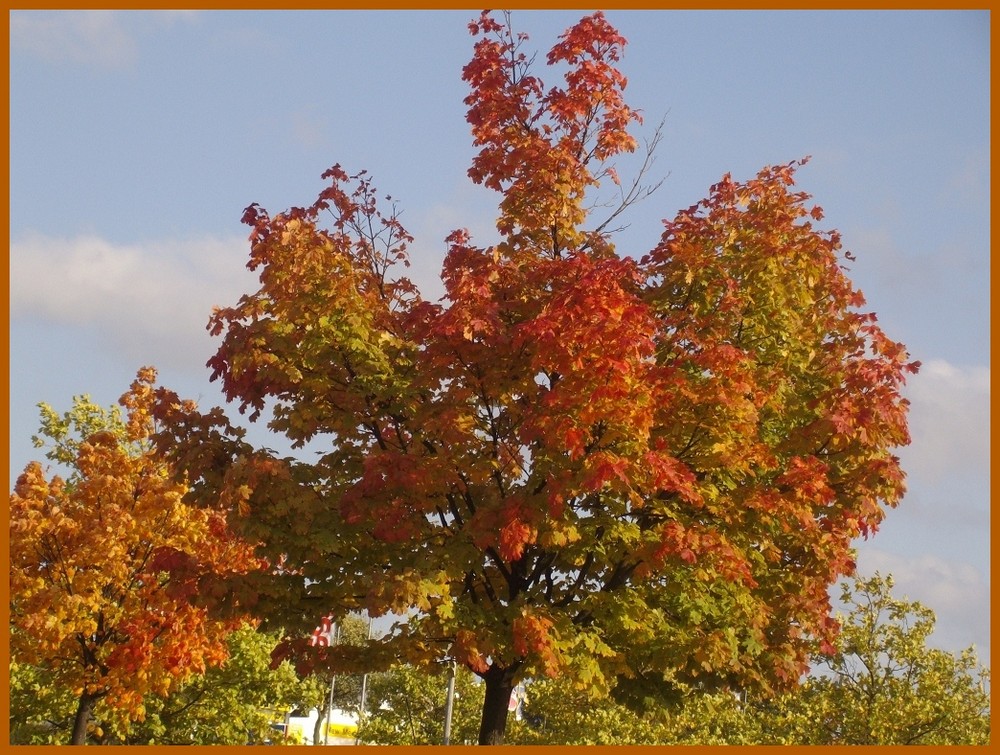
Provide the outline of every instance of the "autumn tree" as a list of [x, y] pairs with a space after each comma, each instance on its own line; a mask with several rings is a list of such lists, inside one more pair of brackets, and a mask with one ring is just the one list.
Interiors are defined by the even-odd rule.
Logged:
[[42, 404], [42, 428], [35, 445], [47, 445], [46, 458], [71, 470], [68, 477], [48, 476], [41, 463], [32, 461], [19, 477], [10, 499], [10, 574], [11, 654], [14, 662], [39, 669], [52, 684], [76, 697], [71, 743], [85, 743], [95, 704], [100, 701], [126, 721], [143, 718], [145, 696], [154, 693], [164, 695], [187, 678], [223, 660], [229, 623], [208, 618], [205, 609], [192, 604], [182, 568], [175, 580], [167, 576], [168, 566], [187, 564], [192, 574], [207, 569], [222, 573], [254, 566], [254, 556], [228, 532], [224, 513], [206, 508], [194, 509], [182, 503], [185, 488], [153, 451], [150, 438], [155, 426], [151, 415], [155, 370], [142, 369], [129, 392], [122, 397], [125, 413], [100, 408], [84, 396], [75, 398], [73, 409], [61, 415]]
[[[830, 614], [829, 585], [852, 570], [851, 540], [871, 534], [905, 489], [895, 448], [908, 442], [903, 376], [916, 368], [901, 345], [886, 337], [845, 274], [840, 236], [814, 227], [823, 215], [793, 183], [797, 163], [767, 168], [743, 183], [725, 175], [703, 200], [677, 214], [650, 251], [616, 249], [609, 221], [643, 192], [640, 182], [621, 184], [619, 207], [597, 217], [593, 192], [620, 189], [614, 158], [638, 147], [629, 130], [641, 117], [624, 102], [625, 77], [616, 67], [626, 42], [599, 12], [584, 18], [561, 36], [544, 60], [563, 80], [546, 89], [510, 20], [485, 12], [470, 25], [475, 51], [463, 74], [476, 153], [469, 176], [500, 195], [497, 244], [478, 247], [465, 229], [451, 232], [442, 272], [445, 298], [427, 302], [402, 273], [411, 239], [394, 209], [384, 211], [371, 177], [334, 166], [323, 175], [330, 182], [313, 204], [272, 215], [256, 204], [247, 208], [251, 267], [261, 287], [211, 315], [210, 331], [222, 340], [209, 365], [227, 398], [253, 421], [269, 413], [268, 429], [311, 453], [300, 459], [253, 446], [223, 410], [191, 411], [166, 389], [160, 393], [161, 444], [191, 483], [190, 500], [231, 510], [233, 531], [260, 545], [272, 567], [243, 580], [202, 579], [223, 597], [255, 599], [258, 612], [286, 626], [290, 637], [278, 652], [308, 664], [347, 670], [458, 659], [486, 684], [479, 743], [502, 742], [511, 688], [523, 677], [566, 677], [595, 696], [610, 694], [639, 710], [692, 689], [737, 688], [772, 693], [796, 684], [815, 646], [831, 649], [837, 626]], [[342, 648], [318, 658], [303, 639], [321, 611], [402, 615], [387, 635], [362, 650]]]

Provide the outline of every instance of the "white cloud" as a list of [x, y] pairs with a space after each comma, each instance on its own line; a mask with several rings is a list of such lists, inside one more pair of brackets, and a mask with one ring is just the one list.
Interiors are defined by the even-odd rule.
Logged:
[[907, 556], [891, 553], [866, 546], [858, 552], [858, 573], [865, 576], [878, 572], [884, 576], [890, 574], [894, 577], [893, 593], [895, 597], [918, 601], [935, 612], [937, 621], [932, 644], [954, 652], [975, 645], [980, 661], [988, 665], [990, 653], [990, 590], [988, 580], [979, 570], [967, 563], [946, 560], [930, 554]]
[[213, 347], [205, 328], [213, 306], [234, 304], [241, 294], [256, 283], [244, 266], [248, 243], [242, 238], [222, 239], [210, 238], [179, 242], [163, 242], [139, 245], [117, 245], [94, 235], [60, 239], [32, 233], [12, 243], [10, 251], [10, 311], [12, 319], [34, 318], [60, 325], [95, 330], [114, 347], [139, 360], [165, 366], [202, 368]]
[[17, 11], [10, 13], [10, 36], [12, 50], [22, 52], [52, 63], [69, 63], [107, 69], [128, 67], [137, 60], [140, 37], [146, 33], [171, 25], [179, 19], [191, 18], [193, 13], [186, 11], [165, 11], [142, 13], [99, 10], [82, 11]]
[[981, 366], [959, 367], [942, 360], [924, 362], [918, 374], [908, 379], [906, 395], [911, 402], [909, 419], [912, 443], [904, 452], [906, 466], [912, 478], [936, 483], [945, 475], [989, 475], [990, 427], [990, 368]]

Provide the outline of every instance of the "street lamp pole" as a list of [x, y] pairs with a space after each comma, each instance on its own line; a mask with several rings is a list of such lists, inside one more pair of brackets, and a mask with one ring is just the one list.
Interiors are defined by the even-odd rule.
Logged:
[[[360, 729], [364, 719], [366, 706], [367, 684], [368, 673], [365, 673], [362, 678], [361, 692], [360, 695], [358, 721], [358, 729], [356, 733], [355, 742], [356, 745], [360, 743]], [[373, 622], [370, 612], [368, 615], [368, 622], [367, 639], [370, 641], [372, 637], [372, 626]]]
[[456, 671], [456, 664], [455, 660], [449, 660], [449, 669], [445, 715], [444, 732], [443, 745], [450, 745], [452, 715], [455, 683]]
[[[333, 704], [336, 674], [331, 674], [327, 713], [326, 720], [326, 725], [324, 733], [324, 744], [329, 746], [329, 731], [332, 719]], [[331, 646], [337, 643], [339, 632], [339, 627], [335, 622], [331, 628]]]

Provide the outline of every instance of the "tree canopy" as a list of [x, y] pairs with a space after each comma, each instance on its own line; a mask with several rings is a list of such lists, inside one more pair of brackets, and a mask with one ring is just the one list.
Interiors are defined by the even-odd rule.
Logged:
[[[209, 365], [229, 402], [313, 456], [301, 459], [252, 445], [221, 408], [200, 412], [164, 388], [159, 394], [160, 447], [189, 481], [188, 502], [225, 509], [234, 534], [256, 545], [267, 565], [246, 576], [202, 574], [198, 585], [221, 608], [233, 600], [288, 630], [278, 657], [346, 672], [455, 658], [486, 682], [479, 742], [502, 742], [512, 686], [526, 676], [566, 677], [595, 695], [612, 694], [638, 709], [692, 688], [779, 691], [797, 683], [815, 646], [831, 650], [836, 634], [827, 588], [853, 569], [851, 540], [871, 534], [905, 489], [895, 448], [909, 442], [901, 383], [918, 366], [880, 328], [847, 276], [839, 234], [817, 228], [823, 212], [793, 185], [799, 161], [763, 169], [746, 182], [723, 176], [704, 199], [677, 213], [647, 250], [616, 249], [610, 222], [644, 191], [640, 182], [621, 185], [614, 158], [636, 149], [639, 113], [624, 102], [626, 79], [617, 67], [626, 42], [599, 12], [585, 17], [559, 37], [544, 61], [562, 81], [547, 88], [508, 17], [485, 12], [470, 25], [475, 51], [463, 71], [475, 156], [468, 176], [499, 194], [498, 243], [479, 247], [464, 228], [448, 235], [441, 302], [426, 301], [404, 274], [411, 237], [367, 176], [336, 165], [322, 175], [329, 183], [312, 204], [273, 214], [253, 203], [242, 217], [251, 230], [249, 268], [259, 273], [260, 287], [211, 315], [210, 331], [222, 340]], [[361, 648], [309, 649], [306, 637], [321, 614], [400, 614], [391, 632]], [[621, 205], [600, 218], [589, 201], [598, 185], [621, 187]]]

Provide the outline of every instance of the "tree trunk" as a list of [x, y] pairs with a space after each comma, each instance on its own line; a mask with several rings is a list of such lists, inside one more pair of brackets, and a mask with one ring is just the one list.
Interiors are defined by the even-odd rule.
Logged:
[[513, 674], [510, 669], [492, 665], [485, 676], [485, 694], [478, 745], [499, 745], [503, 743], [506, 725], [509, 712], [508, 708], [513, 686]]
[[86, 745], [87, 731], [96, 697], [83, 691], [80, 696], [74, 722], [72, 736], [70, 745]]
[[313, 745], [322, 745], [321, 741], [323, 732], [323, 725], [326, 714], [326, 709], [325, 706], [318, 708], [318, 714], [317, 719], [314, 725], [312, 741]]

